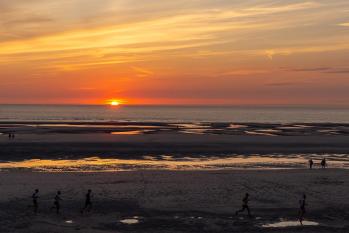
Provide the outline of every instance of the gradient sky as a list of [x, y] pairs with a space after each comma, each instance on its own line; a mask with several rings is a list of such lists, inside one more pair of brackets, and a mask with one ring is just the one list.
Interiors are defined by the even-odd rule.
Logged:
[[294, 0], [145, 0], [0, 0], [0, 103], [71, 103], [94, 104], [104, 103], [108, 99], [120, 99], [129, 104], [302, 104], [347, 105], [349, 101], [349, 0], [316, 0], [312, 1]]

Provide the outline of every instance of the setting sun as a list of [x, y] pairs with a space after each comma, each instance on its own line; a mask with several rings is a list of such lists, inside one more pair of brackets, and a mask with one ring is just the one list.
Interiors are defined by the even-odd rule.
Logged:
[[120, 105], [120, 102], [118, 101], [111, 101], [110, 104], [112, 106], [116, 106]]

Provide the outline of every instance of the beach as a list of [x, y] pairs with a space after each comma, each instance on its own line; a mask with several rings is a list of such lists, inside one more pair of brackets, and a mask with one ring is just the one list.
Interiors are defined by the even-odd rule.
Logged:
[[[222, 171], [146, 171], [87, 173], [44, 173], [19, 171], [15, 172], [1, 172], [1, 213], [0, 232], [157, 232], [300, 232], [347, 232], [349, 212], [348, 189], [348, 171], [340, 169], [313, 170], [297, 169], [293, 170]], [[303, 193], [307, 194], [307, 210], [305, 220], [318, 225], [300, 226], [297, 221], [298, 201]], [[241, 208], [241, 199], [246, 192], [250, 193], [250, 206], [253, 217], [249, 218], [245, 212], [235, 217], [235, 211]], [[92, 189], [92, 197], [93, 207], [90, 213], [79, 214], [84, 202], [84, 195], [88, 189]], [[62, 193], [61, 214], [57, 215], [54, 211], [50, 211], [55, 193], [59, 189]], [[31, 207], [31, 195], [36, 188], [40, 188], [39, 213], [34, 215]], [[282, 221], [295, 221], [297, 225], [292, 227], [268, 227], [268, 225]], [[128, 221], [136, 224], [125, 224], [124, 220]]]
[[[208, 123], [154, 123], [138, 122], [134, 123], [38, 122], [2, 122], [0, 126], [0, 193], [1, 217], [0, 232], [23, 232], [27, 233], [54, 232], [239, 232], [346, 232], [349, 226], [348, 175], [349, 159], [348, 124], [314, 124]], [[304, 227], [297, 220], [300, 199], [303, 194], [308, 195]], [[248, 217], [246, 212], [236, 216], [234, 212], [241, 208], [243, 195], [249, 192], [252, 217]], [[92, 190], [92, 212], [80, 214], [88, 188]], [[59, 189], [62, 193], [61, 213], [57, 215], [54, 210], [50, 211], [55, 194]], [[35, 189], [39, 189], [39, 213], [34, 215], [31, 196]], [[321, 169], [319, 163], [325, 156], [329, 168]], [[313, 170], [308, 169], [308, 159], [313, 159], [315, 163]], [[9, 138], [7, 134], [14, 134], [14, 138]]]

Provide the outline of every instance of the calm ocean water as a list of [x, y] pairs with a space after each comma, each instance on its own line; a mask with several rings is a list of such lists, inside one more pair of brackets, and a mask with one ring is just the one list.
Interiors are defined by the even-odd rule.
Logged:
[[92, 122], [115, 121], [157, 122], [244, 122], [267, 123], [292, 123], [296, 122], [309, 123], [318, 123], [322, 122], [335, 123], [349, 123], [349, 108], [323, 108], [315, 107], [311, 108], [303, 107], [229, 107], [175, 106], [121, 106], [117, 107], [89, 105], [0, 105], [0, 121], [87, 121]]

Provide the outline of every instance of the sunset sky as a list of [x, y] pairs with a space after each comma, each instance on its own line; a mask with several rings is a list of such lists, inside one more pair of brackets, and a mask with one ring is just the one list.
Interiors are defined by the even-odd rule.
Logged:
[[349, 0], [245, 0], [70, 0], [0, 0], [0, 103], [62, 103], [101, 104], [110, 99], [116, 99], [128, 104], [257, 104], [288, 104], [345, 105], [349, 103]]

